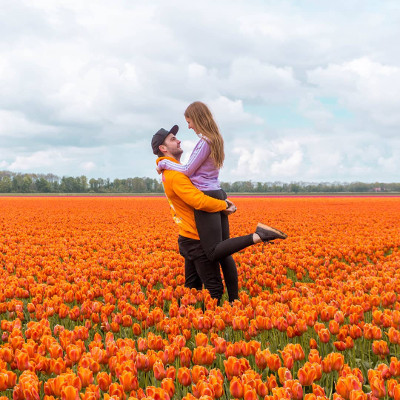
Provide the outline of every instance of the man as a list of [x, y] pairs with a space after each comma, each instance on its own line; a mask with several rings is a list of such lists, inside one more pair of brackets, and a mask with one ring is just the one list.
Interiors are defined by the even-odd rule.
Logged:
[[[236, 211], [235, 205], [228, 200], [219, 200], [208, 196], [193, 186], [189, 178], [179, 172], [165, 170], [162, 176], [163, 186], [170, 206], [173, 219], [179, 228], [179, 236], [178, 241], [180, 253], [185, 259], [185, 287], [201, 290], [204, 285], [212, 297], [220, 300], [223, 293], [223, 287], [219, 263], [208, 259], [201, 245], [198, 234], [194, 217], [194, 209], [210, 212], [224, 212], [228, 215]], [[179, 163], [183, 151], [180, 146], [180, 142], [176, 137], [179, 128], [176, 124], [170, 131], [161, 128], [152, 138], [152, 145], [153, 153], [157, 155]]]
[[[173, 218], [179, 227], [179, 237], [178, 241], [180, 253], [185, 259], [185, 287], [201, 289], [203, 284], [209, 291], [212, 297], [220, 300], [223, 293], [223, 287], [220, 272], [219, 261], [228, 256], [249, 246], [257, 243], [271, 241], [275, 239], [283, 239], [288, 236], [282, 232], [263, 224], [259, 223], [255, 232], [250, 234], [224, 240], [218, 243], [218, 251], [219, 257], [212, 258], [208, 257], [201, 243], [196, 226], [194, 214], [194, 209], [212, 213], [223, 212], [228, 215], [236, 211], [235, 205], [228, 200], [219, 200], [208, 196], [199, 190], [191, 183], [190, 179], [180, 172], [171, 170], [164, 170], [162, 178], [165, 193], [169, 202]], [[159, 156], [157, 163], [164, 158], [179, 164], [183, 151], [180, 146], [180, 142], [176, 137], [179, 128], [176, 124], [170, 131], [161, 128], [152, 138], [152, 145], [153, 153]], [[234, 266], [236, 277], [236, 282], [232, 274], [224, 267], [224, 275], [226, 283], [230, 282], [228, 288], [229, 300], [233, 301], [238, 298], [237, 277], [236, 266]]]

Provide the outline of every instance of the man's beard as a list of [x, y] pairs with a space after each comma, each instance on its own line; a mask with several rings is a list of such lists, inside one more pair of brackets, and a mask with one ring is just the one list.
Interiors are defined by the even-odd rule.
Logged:
[[171, 152], [172, 156], [177, 159], [179, 159], [183, 152], [184, 151], [180, 148], [177, 148], [172, 151]]

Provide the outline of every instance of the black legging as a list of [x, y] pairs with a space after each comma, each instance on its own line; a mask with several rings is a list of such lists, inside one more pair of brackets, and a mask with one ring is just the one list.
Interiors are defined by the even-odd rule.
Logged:
[[[221, 212], [213, 213], [209, 213], [195, 209], [195, 220], [201, 243], [207, 257], [211, 261], [218, 261], [221, 265], [230, 303], [238, 298], [238, 278], [236, 265], [231, 255], [253, 244], [253, 234], [233, 238], [229, 238], [229, 221], [227, 216]], [[220, 190], [204, 191], [205, 194], [211, 197], [223, 200], [227, 198], [226, 194], [221, 188]]]

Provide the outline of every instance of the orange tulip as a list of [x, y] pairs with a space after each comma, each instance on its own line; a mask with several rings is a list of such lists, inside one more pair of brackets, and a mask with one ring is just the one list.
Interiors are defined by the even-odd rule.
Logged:
[[388, 345], [386, 341], [381, 340], [379, 341], [374, 341], [372, 345], [372, 349], [373, 353], [379, 356], [381, 357], [379, 358], [385, 358], [388, 353], [389, 355], [389, 350]]
[[66, 370], [66, 365], [63, 359], [61, 358], [59, 358], [55, 360], [53, 359], [50, 360], [50, 369], [55, 375], [59, 375]]
[[206, 334], [199, 332], [201, 333], [197, 333], [195, 337], [195, 342], [197, 347], [200, 346], [207, 346], [208, 342], [208, 338]]
[[[147, 350], [147, 340], [144, 338], [139, 337], [137, 341], [137, 345], [138, 349], [139, 352], [143, 352]], [[140, 326], [137, 324], [134, 324], [132, 329], [133, 329], [135, 325], [138, 325], [140, 329], [141, 330]]]
[[397, 384], [394, 389], [393, 392], [393, 396], [394, 400], [400, 400], [400, 384]]
[[267, 362], [268, 368], [272, 371], [277, 371], [281, 366], [281, 361], [278, 355], [274, 354], [272, 354], [268, 357]]
[[172, 398], [175, 392], [175, 386], [173, 380], [170, 378], [166, 378], [161, 381], [161, 386], [163, 390], [167, 393], [170, 398]]
[[325, 389], [318, 385], [313, 383], [312, 386], [312, 390], [314, 395], [322, 397], [325, 397]]
[[356, 376], [349, 374], [345, 377], [339, 377], [339, 378], [336, 385], [336, 389], [337, 393], [345, 399], [349, 399], [350, 393], [355, 390], [362, 390], [362, 386], [360, 382]]
[[368, 395], [361, 390], [352, 390], [349, 396], [349, 400], [366, 400], [368, 399]]
[[292, 353], [291, 352], [283, 351], [282, 352], [283, 363], [286, 368], [291, 369], [293, 368], [294, 362], [295, 361]]
[[82, 353], [82, 350], [77, 346], [72, 344], [67, 346], [66, 351], [68, 357], [73, 363], [77, 363], [81, 357]]
[[257, 393], [259, 396], [264, 398], [268, 393], [268, 385], [264, 382], [258, 379], [256, 387]]
[[390, 398], [394, 397], [394, 390], [398, 383], [395, 379], [388, 379], [386, 383], [387, 385], [387, 394]]
[[264, 370], [265, 369], [267, 365], [267, 361], [270, 354], [271, 354], [269, 350], [267, 349], [262, 351], [258, 349], [255, 355], [255, 362], [258, 368], [262, 370]]
[[79, 367], [78, 370], [78, 375], [81, 381], [82, 385], [82, 387], [86, 387], [93, 383], [94, 380], [93, 373], [90, 369], [81, 367]]
[[330, 339], [330, 333], [328, 329], [322, 328], [318, 333], [319, 338], [322, 343], [328, 343]]
[[336, 349], [340, 351], [342, 351], [346, 350], [347, 347], [345, 342], [341, 341], [337, 341], [333, 343]]
[[296, 380], [287, 380], [284, 384], [284, 388], [286, 388], [289, 392], [292, 399], [297, 400], [303, 399], [303, 390], [301, 384]]
[[124, 392], [129, 392], [133, 390], [137, 390], [139, 386], [138, 385], [138, 380], [136, 376], [130, 371], [123, 371], [121, 375], [119, 377], [119, 381], [123, 388]]
[[0, 359], [8, 363], [11, 363], [14, 358], [14, 356], [12, 348], [8, 347], [2, 347], [4, 348], [0, 349]]
[[62, 387], [61, 394], [61, 399], [64, 400], [80, 400], [79, 393], [78, 389], [73, 386], [70, 386], [70, 385], [63, 388]]
[[246, 400], [258, 400], [258, 396], [257, 391], [247, 385], [244, 385], [243, 393], [243, 399]]
[[191, 350], [189, 348], [185, 347], [183, 347], [180, 351], [179, 357], [180, 359], [181, 366], [184, 366], [189, 367], [191, 362], [192, 354]]
[[173, 366], [169, 366], [166, 370], [166, 378], [172, 378], [170, 379], [175, 380], [176, 376], [176, 368]]
[[194, 364], [207, 365], [211, 365], [215, 359], [215, 348], [214, 348], [210, 346], [205, 347], [201, 346], [197, 346], [193, 351], [193, 362]]
[[235, 376], [234, 376], [230, 382], [230, 391], [231, 395], [235, 398], [243, 398], [244, 393], [244, 389], [240, 379]]
[[318, 368], [319, 364], [314, 363], [306, 362], [303, 367], [299, 369], [298, 374], [298, 379], [301, 385], [303, 386], [307, 386], [312, 385], [312, 384], [315, 380], [319, 379], [319, 373]]
[[352, 339], [356, 339], [362, 336], [363, 334], [363, 333], [360, 327], [356, 325], [352, 325], [350, 328], [350, 333], [349, 331], [350, 336]]
[[178, 369], [178, 380], [181, 385], [185, 386], [189, 386], [191, 383], [191, 379], [190, 370], [186, 367], [182, 367]]
[[15, 362], [16, 360], [17, 368], [21, 371], [22, 371], [30, 369], [31, 365], [29, 361], [29, 357], [28, 353], [18, 350], [17, 350], [15, 354]]
[[309, 345], [311, 349], [316, 349], [317, 347], [317, 343], [315, 339], [311, 338], [309, 342]]
[[226, 340], [220, 337], [218, 337], [214, 340], [213, 345], [214, 343], [216, 353], [223, 354], [221, 353], [225, 353], [227, 346]]
[[399, 376], [400, 374], [400, 361], [395, 357], [391, 357], [391, 361], [389, 367], [390, 372], [392, 376]]
[[96, 377], [97, 382], [101, 390], [105, 392], [108, 391], [109, 387], [110, 386], [112, 381], [111, 374], [107, 374], [106, 372], [99, 372]]
[[160, 381], [164, 379], [166, 375], [166, 371], [164, 367], [164, 364], [159, 360], [157, 360], [154, 364], [153, 366], [154, 378]]
[[191, 371], [192, 380], [194, 384], [197, 384], [199, 381], [208, 376], [208, 370], [203, 366], [198, 365], [194, 365]]
[[117, 383], [111, 383], [111, 384], [108, 391], [110, 395], [110, 396], [114, 396], [118, 399], [123, 400], [125, 400], [126, 396], [123, 389], [122, 385], [121, 385]]
[[371, 388], [372, 393], [375, 397], [380, 398], [384, 397], [386, 394], [386, 390], [384, 380], [380, 377], [376, 376], [369, 380], [369, 381]]
[[2, 372], [0, 372], [0, 391], [4, 391], [4, 390], [8, 389], [9, 385], [8, 384], [8, 375], [6, 373]]
[[225, 371], [229, 380], [231, 380], [231, 378], [235, 376], [239, 376], [241, 373], [241, 366], [240, 361], [236, 358], [231, 356], [227, 359], [229, 360], [224, 360], [224, 363]]
[[268, 390], [271, 391], [278, 386], [276, 379], [277, 378], [273, 375], [269, 375], [267, 378], [267, 380]]
[[292, 375], [289, 369], [285, 367], [281, 367], [278, 369], [278, 373], [279, 379], [282, 385], [288, 380], [293, 380]]
[[339, 324], [336, 320], [333, 320], [329, 321], [329, 330], [331, 334], [336, 335], [339, 331]]

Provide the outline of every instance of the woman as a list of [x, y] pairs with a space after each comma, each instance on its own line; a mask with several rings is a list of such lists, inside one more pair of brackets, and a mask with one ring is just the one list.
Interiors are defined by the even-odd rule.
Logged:
[[[197, 101], [188, 106], [184, 114], [189, 129], [193, 129], [200, 139], [196, 145], [186, 165], [177, 164], [168, 160], [161, 160], [158, 164], [157, 169], [159, 173], [164, 169], [179, 171], [188, 176], [195, 186], [209, 196], [219, 199], [226, 200], [228, 195], [221, 189], [218, 178], [220, 169], [223, 165], [224, 159], [224, 142], [217, 125], [209, 109], [204, 103]], [[284, 239], [288, 236], [280, 231], [263, 224], [258, 224], [255, 233], [229, 239], [229, 224], [228, 217], [221, 212], [211, 213], [195, 210], [195, 219], [197, 228], [202, 246], [208, 258], [212, 261], [217, 261], [221, 264], [230, 302], [238, 298], [238, 279], [236, 265], [231, 255], [244, 248], [257, 243], [270, 241], [276, 239]]]

